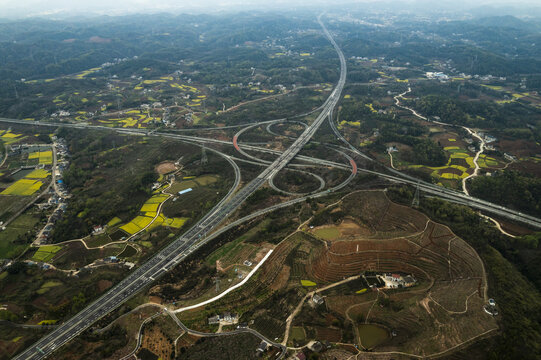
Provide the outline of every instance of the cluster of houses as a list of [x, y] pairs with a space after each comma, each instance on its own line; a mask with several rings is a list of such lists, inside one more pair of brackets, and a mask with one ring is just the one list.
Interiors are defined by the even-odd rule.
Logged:
[[68, 190], [63, 182], [62, 175], [65, 170], [69, 165], [69, 154], [65, 140], [54, 136], [52, 138], [57, 156], [57, 161], [56, 166], [51, 170], [55, 173], [56, 183], [55, 185], [49, 189], [50, 195], [48, 202], [37, 205], [42, 209], [48, 209], [54, 206], [54, 210], [49, 217], [47, 222], [40, 233], [38, 233], [38, 238], [35, 240], [37, 245], [47, 244], [49, 241], [50, 234], [53, 229], [56, 222], [60, 220], [67, 207], [67, 203], [66, 199], [70, 197]]
[[[112, 61], [103, 63], [100, 67], [103, 68], [110, 67], [121, 63], [126, 61], [130, 60], [130, 58], [125, 57], [126, 58], [114, 58]], [[135, 59], [134, 60], [138, 59], [138, 56], [133, 56], [131, 59]]]
[[428, 79], [436, 79], [441, 81], [445, 81], [449, 80], [449, 76], [446, 74], [442, 72], [426, 72], [425, 75]]
[[412, 274], [408, 275], [404, 275], [397, 273], [381, 273], [370, 271], [365, 271], [361, 276], [366, 285], [375, 291], [380, 288], [392, 289], [399, 288], [405, 288], [414, 286], [417, 284], [417, 280], [415, 278]]
[[236, 314], [232, 314], [229, 312], [224, 312], [224, 313], [220, 315], [216, 315], [208, 318], [208, 324], [211, 325], [221, 324], [224, 325], [229, 325], [238, 323], [238, 315]]
[[375, 275], [381, 280], [382, 280], [385, 285], [384, 287], [389, 289], [394, 288], [402, 288], [414, 286], [418, 281], [411, 275], [402, 276], [401, 274], [393, 273], [385, 273], [381, 275]]

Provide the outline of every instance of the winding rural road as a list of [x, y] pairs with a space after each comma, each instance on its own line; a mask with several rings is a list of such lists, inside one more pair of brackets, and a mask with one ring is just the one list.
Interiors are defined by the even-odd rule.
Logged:
[[474, 172], [462, 180], [462, 184], [463, 192], [467, 195], [469, 195], [469, 192], [467, 188], [467, 180], [474, 177], [478, 176], [478, 173], [480, 169], [480, 167], [478, 163], [478, 160], [480, 156], [484, 151], [485, 147], [485, 140], [474, 131], [467, 127], [463, 126], [464, 129], [472, 136], [478, 139], [480, 143], [480, 147], [478, 151], [477, 151], [473, 160], [474, 166], [475, 164]]
[[[479, 140], [480, 144], [480, 148], [476, 153], [473, 162], [475, 166], [474, 172], [465, 178], [462, 179], [462, 191], [466, 196], [470, 196], [467, 186], [467, 180], [478, 176], [480, 168], [478, 161], [480, 155], [484, 152], [486, 143], [482, 137], [475, 131], [465, 126], [460, 126], [469, 134]], [[407, 91], [394, 97], [396, 106], [410, 111], [414, 115], [422, 120], [429, 121], [427, 118], [417, 113], [414, 109], [401, 105], [399, 99], [403, 99], [403, 96], [412, 91], [410, 86]], [[484, 214], [479, 211], [478, 213], [481, 217], [491, 221], [500, 232], [505, 235], [510, 237], [515, 238], [516, 236], [505, 231], [499, 222], [493, 218]], [[431, 121], [440, 125], [453, 127], [454, 125], [436, 121]], [[531, 223], [524, 222], [539, 229], [539, 225]], [[392, 155], [389, 153], [391, 157], [391, 167], [396, 170], [392, 163]], [[485, 210], [490, 212], [490, 210], [484, 209], [479, 210]], [[511, 163], [509, 163], [503, 168], [505, 168]]]

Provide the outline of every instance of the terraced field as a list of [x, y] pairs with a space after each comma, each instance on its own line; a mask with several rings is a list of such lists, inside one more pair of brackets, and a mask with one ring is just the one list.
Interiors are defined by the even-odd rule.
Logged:
[[[419, 355], [427, 355], [448, 349], [487, 331], [497, 328], [494, 318], [484, 313], [482, 307], [485, 302], [486, 276], [482, 262], [472, 247], [452, 233], [449, 228], [432, 221], [418, 211], [390, 202], [383, 192], [356, 192], [345, 197], [338, 208], [348, 215], [348, 221], [357, 221], [360, 230], [364, 228], [371, 231], [359, 231], [356, 237], [351, 231], [345, 236], [341, 236], [319, 248], [307, 272], [320, 284], [333, 283], [365, 271], [411, 274], [418, 280], [418, 284], [411, 288], [400, 290], [379, 290], [389, 300], [373, 306], [383, 296], [372, 291], [358, 292], [354, 295], [340, 294], [340, 288], [325, 293], [325, 300], [328, 308], [343, 316], [358, 319], [394, 330], [398, 335], [391, 340], [383, 341], [375, 347], [375, 351], [398, 351]], [[311, 229], [317, 236], [319, 228]], [[339, 231], [341, 224], [335, 226]]]
[[170, 198], [165, 194], [155, 194], [142, 205], [140, 212], [143, 214], [136, 217], [128, 223], [124, 224], [119, 228], [129, 235], [133, 235], [144, 229], [151, 230], [158, 226], [166, 226], [174, 228], [181, 228], [188, 219], [186, 218], [169, 218], [165, 217], [161, 214], [157, 214], [160, 205]]

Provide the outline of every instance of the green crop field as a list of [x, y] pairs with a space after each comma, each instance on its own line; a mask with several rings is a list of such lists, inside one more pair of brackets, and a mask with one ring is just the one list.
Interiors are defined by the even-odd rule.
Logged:
[[121, 218], [115, 217], [114, 218], [110, 220], [107, 224], [108, 227], [112, 227], [122, 222]]
[[39, 219], [31, 215], [26, 214], [22, 214], [10, 224], [7, 226], [6, 230], [0, 232], [0, 254], [5, 258], [11, 258], [16, 256], [26, 248], [28, 244], [15, 241], [21, 236], [24, 236], [29, 231], [31, 231]]
[[26, 178], [31, 179], [38, 179], [47, 178], [50, 174], [49, 172], [43, 169], [36, 169], [32, 171], [32, 172], [25, 176]]
[[37, 261], [46, 262], [52, 259], [58, 251], [59, 251], [63, 248], [61, 246], [51, 245], [44, 245], [46, 246], [41, 246], [32, 257], [32, 260]]
[[40, 189], [43, 184], [41, 181], [35, 180], [25, 179], [21, 179], [10, 185], [10, 186], [0, 193], [0, 195], [16, 195], [25, 196], [32, 195]]

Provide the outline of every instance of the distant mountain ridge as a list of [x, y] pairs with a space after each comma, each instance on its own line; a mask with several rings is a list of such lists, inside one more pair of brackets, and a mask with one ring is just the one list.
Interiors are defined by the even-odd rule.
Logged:
[[505, 15], [503, 16], [492, 16], [479, 18], [472, 21], [476, 24], [481, 26], [492, 27], [504, 27], [530, 31], [537, 30], [539, 29], [539, 25], [534, 23], [525, 21], [511, 15]]

